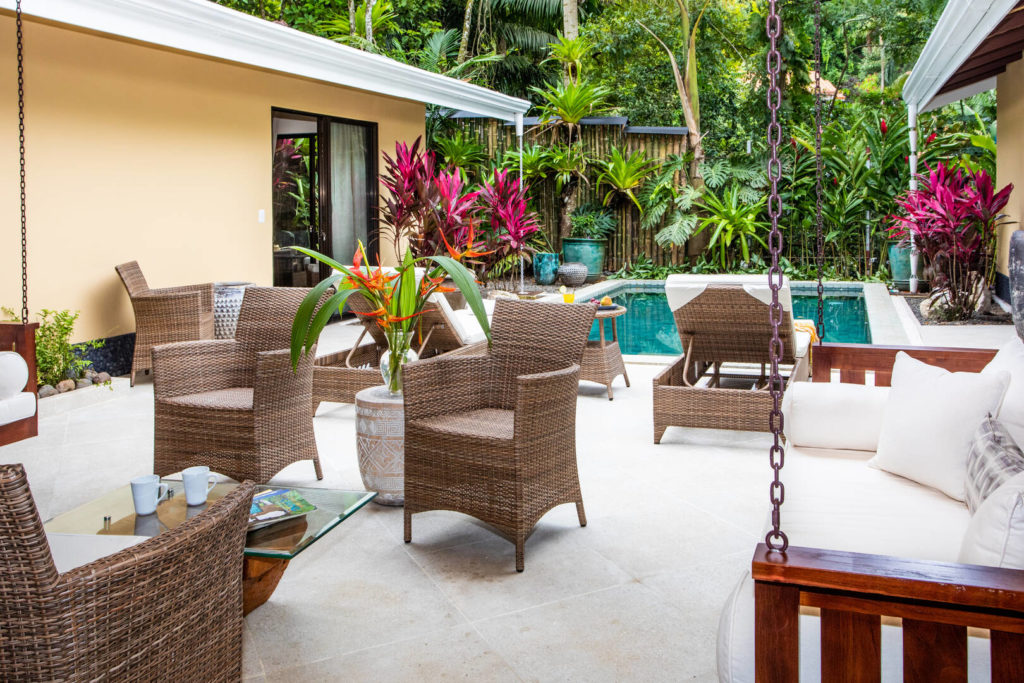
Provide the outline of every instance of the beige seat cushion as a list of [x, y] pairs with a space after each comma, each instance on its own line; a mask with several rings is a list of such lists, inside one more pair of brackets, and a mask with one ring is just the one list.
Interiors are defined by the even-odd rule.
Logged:
[[422, 419], [415, 421], [416, 427], [440, 433], [461, 435], [478, 438], [484, 438], [506, 440], [512, 440], [514, 435], [514, 411], [488, 408], [448, 415], [443, 415]]
[[245, 387], [236, 387], [225, 389], [201, 392], [162, 399], [164, 403], [181, 406], [207, 409], [236, 410], [253, 410], [253, 389]]

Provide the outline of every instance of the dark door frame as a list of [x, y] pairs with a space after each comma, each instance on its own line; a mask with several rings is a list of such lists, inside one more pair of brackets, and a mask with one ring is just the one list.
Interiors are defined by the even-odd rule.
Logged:
[[[340, 255], [329, 253], [332, 242], [331, 222], [330, 171], [330, 123], [336, 123], [360, 126], [368, 130], [368, 152], [366, 161], [367, 189], [365, 197], [368, 207], [366, 256], [374, 262], [379, 254], [379, 212], [378, 149], [378, 123], [272, 106], [271, 118], [277, 115], [295, 115], [313, 118], [317, 121], [318, 182], [316, 203], [319, 223], [318, 250], [343, 263], [348, 263], [353, 255], [347, 254]], [[320, 279], [330, 276], [331, 268], [321, 263], [320, 268]]]

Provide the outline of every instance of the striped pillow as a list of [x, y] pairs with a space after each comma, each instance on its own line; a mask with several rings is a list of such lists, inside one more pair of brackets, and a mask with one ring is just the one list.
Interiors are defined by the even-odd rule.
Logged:
[[997, 419], [988, 416], [984, 419], [975, 436], [967, 461], [966, 502], [971, 513], [975, 512], [990, 494], [1015, 475], [1024, 471], [1024, 453]]

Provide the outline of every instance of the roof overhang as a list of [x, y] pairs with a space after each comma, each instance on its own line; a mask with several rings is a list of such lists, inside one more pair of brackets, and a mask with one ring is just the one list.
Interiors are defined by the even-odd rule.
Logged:
[[1005, 71], [1006, 65], [1021, 58], [1024, 47], [1024, 0], [949, 0], [903, 88], [903, 98], [908, 106], [915, 106], [919, 112], [934, 109], [995, 87], [997, 75]]
[[[207, 0], [23, 0], [22, 7], [25, 16], [131, 40], [254, 67], [419, 102], [473, 111], [510, 121], [530, 108], [529, 102], [459, 80], [423, 70], [385, 57], [353, 48], [223, 7]], [[0, 9], [14, 11], [16, 0], [0, 0]]]

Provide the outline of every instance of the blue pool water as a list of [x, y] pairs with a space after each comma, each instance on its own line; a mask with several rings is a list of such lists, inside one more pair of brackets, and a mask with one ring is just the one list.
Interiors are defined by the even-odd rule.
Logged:
[[[627, 313], [617, 319], [618, 336], [622, 354], [679, 355], [682, 350], [671, 311], [668, 306], [662, 284], [646, 286], [625, 285], [608, 293], [615, 303], [628, 307]], [[862, 291], [846, 288], [826, 288], [825, 301], [825, 341], [853, 343], [871, 343], [866, 307]], [[817, 315], [817, 298], [813, 291], [794, 288], [793, 302], [795, 318], [815, 319]], [[599, 339], [596, 321], [589, 337], [593, 340]], [[605, 322], [607, 339], [611, 334], [610, 322]]]

